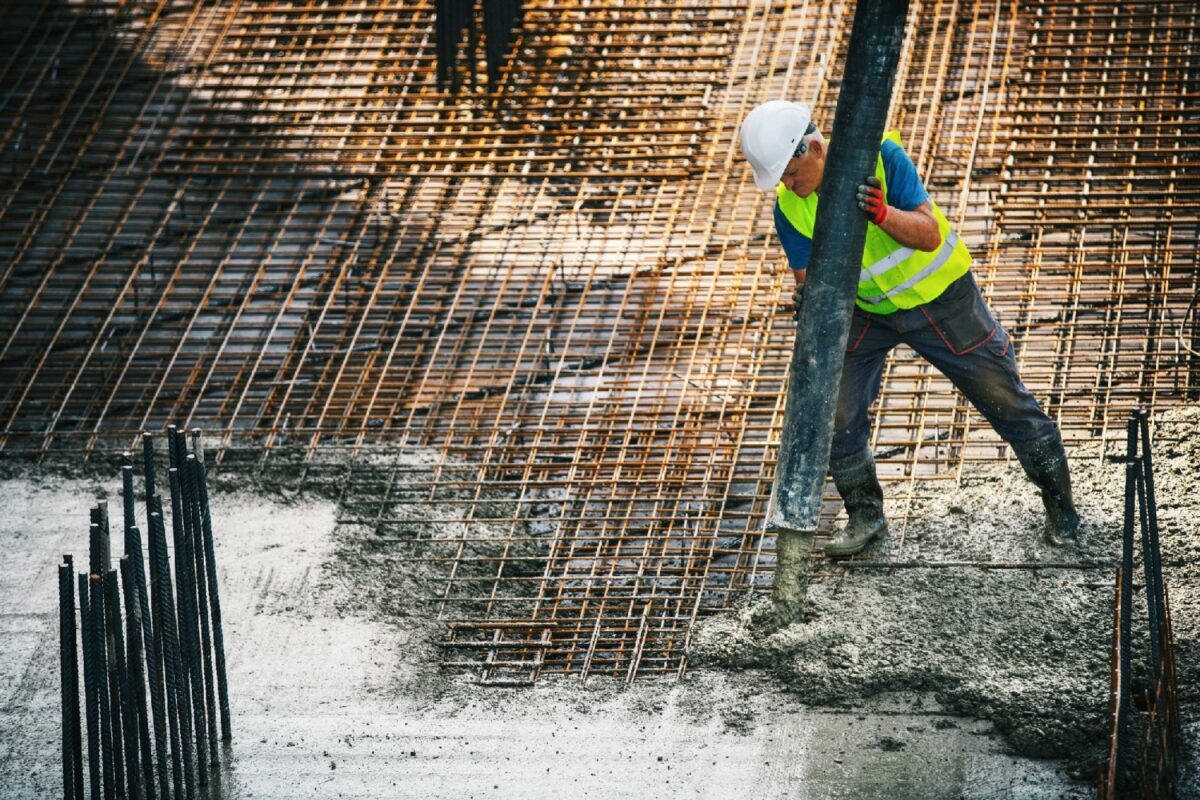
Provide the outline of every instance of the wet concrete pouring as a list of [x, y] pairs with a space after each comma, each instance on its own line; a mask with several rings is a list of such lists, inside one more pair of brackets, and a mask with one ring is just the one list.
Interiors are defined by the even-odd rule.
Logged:
[[[690, 666], [683, 679], [542, 679], [533, 688], [488, 688], [438, 667], [446, 629], [426, 598], [442, 568], [380, 545], [369, 526], [346, 523], [354, 497], [295, 490], [295, 471], [259, 472], [249, 483], [242, 467], [213, 470], [213, 497], [234, 711], [234, 741], [214, 797], [582, 797], [1019, 798], [1090, 797], [1105, 744], [1113, 588], [1111, 568], [1042, 569], [818, 567], [803, 620], [767, 638], [746, 635], [736, 611], [703, 619], [693, 633]], [[97, 491], [118, 499], [110, 470], [71, 474], [9, 462], [3, 465], [0, 543], [7, 564], [0, 577], [0, 690], [0, 784], [5, 798], [44, 797], [58, 792], [57, 618], [54, 569], [61, 553], [85, 550], [87, 507]], [[908, 528], [874, 547], [872, 562], [1053, 562], [1063, 558], [1036, 540], [1041, 503], [1014, 463], [971, 470], [954, 489], [941, 488], [911, 512]], [[1184, 719], [1184, 797], [1200, 795], [1200, 673], [1200, 501], [1195, 490], [1200, 468], [1200, 408], [1169, 411], [1157, 420], [1155, 457], [1164, 563], [1172, 601]], [[1078, 503], [1085, 517], [1087, 544], [1077, 559], [1114, 564], [1119, 552], [1123, 470], [1101, 459], [1100, 443], [1072, 452]], [[413, 526], [438, 526], [438, 519], [413, 519]]]

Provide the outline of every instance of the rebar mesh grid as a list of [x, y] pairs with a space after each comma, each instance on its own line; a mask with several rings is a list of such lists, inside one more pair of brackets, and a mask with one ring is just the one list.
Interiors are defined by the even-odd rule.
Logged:
[[[0, 245], [10, 255], [0, 274], [0, 450], [11, 456], [106, 453], [169, 421], [206, 428], [217, 459], [339, 482], [344, 530], [442, 569], [434, 598], [451, 627], [448, 659], [494, 681], [528, 681], [548, 671], [633, 676], [682, 671], [689, 624], [770, 579], [772, 541], [759, 531], [773, 472], [791, 340], [790, 283], [770, 222], [770, 197], [755, 191], [734, 146], [737, 122], [754, 104], [780, 95], [808, 101], [829, 130], [853, 8], [848, 2], [583, 4], [529, 3], [498, 92], [437, 90], [432, 3], [319, 4], [303, 2], [10, 2], [1, 77]], [[1073, 441], [1104, 435], [1136, 403], [1165, 406], [1200, 394], [1195, 113], [1197, 10], [1193, 3], [914, 2], [891, 115], [933, 196], [972, 248], [979, 282], [1016, 342], [1024, 379]], [[887, 364], [873, 438], [889, 497], [915, 500], [921, 479], [957, 479], [965, 465], [1008, 457], [1002, 443], [940, 375], [902, 348]]]

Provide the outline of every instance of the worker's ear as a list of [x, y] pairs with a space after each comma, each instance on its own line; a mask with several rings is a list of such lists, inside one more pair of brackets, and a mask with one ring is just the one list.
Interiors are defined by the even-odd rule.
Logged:
[[824, 143], [818, 139], [813, 139], [808, 144], [809, 151], [817, 158], [823, 158], [825, 154], [824, 151]]

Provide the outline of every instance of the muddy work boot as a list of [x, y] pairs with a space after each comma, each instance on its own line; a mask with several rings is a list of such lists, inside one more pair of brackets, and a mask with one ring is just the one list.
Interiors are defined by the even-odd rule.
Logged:
[[1059, 432], [1055, 430], [1051, 433], [1028, 442], [1010, 443], [1027, 475], [1040, 491], [1046, 512], [1045, 540], [1055, 547], [1079, 546], [1078, 532], [1080, 519], [1073, 502], [1068, 461]]
[[846, 557], [861, 551], [869, 542], [885, 533], [887, 528], [883, 510], [883, 492], [876, 475], [875, 465], [869, 447], [865, 446], [859, 451], [847, 456], [830, 460], [830, 471], [847, 510], [849, 518], [845, 528], [823, 550], [828, 557]]

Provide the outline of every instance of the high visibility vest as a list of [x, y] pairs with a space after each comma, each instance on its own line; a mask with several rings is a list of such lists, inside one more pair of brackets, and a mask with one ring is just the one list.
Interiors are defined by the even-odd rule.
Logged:
[[[953, 282], [968, 272], [972, 260], [969, 252], [936, 204], [931, 201], [932, 212], [937, 222], [941, 240], [939, 247], [931, 252], [919, 251], [901, 244], [872, 223], [868, 223], [856, 299], [857, 306], [865, 312], [884, 315], [919, 306], [936, 298]], [[783, 214], [799, 232], [812, 239], [818, 199], [815, 192], [803, 199], [780, 183], [776, 188], [778, 201]], [[877, 157], [875, 175], [882, 184], [885, 203], [887, 198], [887, 185], [882, 155]], [[883, 139], [900, 145], [899, 131], [888, 131]]]

